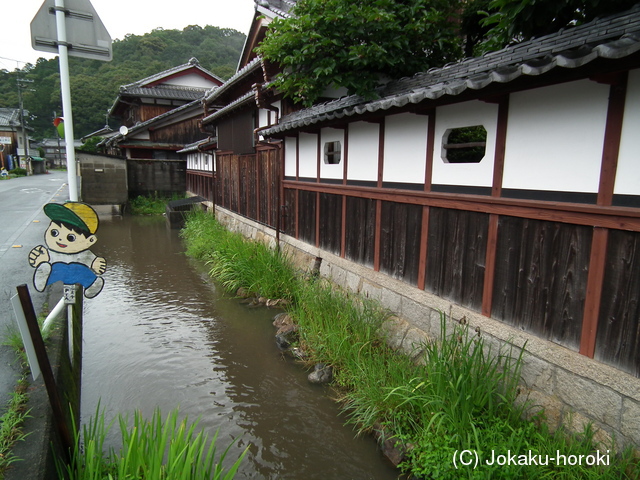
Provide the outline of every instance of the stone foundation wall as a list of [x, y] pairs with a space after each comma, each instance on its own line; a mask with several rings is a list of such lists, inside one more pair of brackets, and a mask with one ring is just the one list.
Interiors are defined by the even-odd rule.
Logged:
[[[449, 321], [465, 319], [473, 331], [477, 329], [495, 353], [502, 347], [513, 346], [515, 356], [524, 347], [522, 375], [522, 401], [529, 399], [533, 405], [532, 414], [544, 407], [549, 426], [554, 429], [563, 424], [571, 430], [581, 432], [587, 423], [592, 422], [596, 431], [596, 440], [608, 442], [614, 437], [618, 447], [630, 445], [640, 447], [640, 379], [535, 336], [454, 304], [444, 299], [285, 235], [280, 234], [281, 248], [291, 255], [296, 265], [304, 269], [312, 269], [320, 260], [320, 274], [340, 286], [378, 300], [396, 315], [387, 325], [388, 343], [410, 355], [415, 355], [422, 340], [439, 336], [441, 312], [445, 313]], [[275, 248], [276, 244], [275, 231], [269, 228], [216, 206], [216, 218], [230, 230], [239, 232], [248, 238], [266, 243]]]

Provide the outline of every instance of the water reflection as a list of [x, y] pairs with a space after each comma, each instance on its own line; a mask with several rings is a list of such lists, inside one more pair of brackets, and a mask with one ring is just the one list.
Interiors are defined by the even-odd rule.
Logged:
[[[191, 419], [201, 418], [200, 425], [212, 434], [218, 429], [221, 446], [237, 440], [230, 457], [236, 457], [248, 446], [249, 451], [237, 478], [281, 479], [393, 479], [398, 475], [381, 457], [372, 438], [354, 438], [354, 431], [345, 425], [326, 389], [308, 384], [303, 368], [280, 354], [275, 346], [272, 319], [276, 311], [263, 308], [251, 308], [221, 294], [198, 266], [182, 255], [183, 247], [175, 231], [167, 230], [162, 219], [125, 218], [103, 219], [94, 252], [108, 261], [104, 291], [97, 297], [85, 302], [82, 417], [85, 421], [94, 413], [99, 399], [108, 419], [138, 409], [148, 418], [158, 406], [165, 415], [176, 406]], [[117, 443], [117, 431], [109, 442]]]

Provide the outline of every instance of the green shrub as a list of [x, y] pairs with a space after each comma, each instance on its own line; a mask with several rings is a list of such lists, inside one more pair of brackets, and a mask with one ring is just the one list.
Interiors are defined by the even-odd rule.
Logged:
[[133, 215], [160, 215], [165, 213], [167, 203], [173, 200], [183, 198], [176, 194], [170, 198], [168, 197], [159, 196], [157, 194], [146, 196], [138, 196], [129, 201], [130, 210]]
[[11, 170], [10, 169], [9, 174], [16, 177], [27, 176], [28, 174], [26, 169], [22, 168], [15, 168]]

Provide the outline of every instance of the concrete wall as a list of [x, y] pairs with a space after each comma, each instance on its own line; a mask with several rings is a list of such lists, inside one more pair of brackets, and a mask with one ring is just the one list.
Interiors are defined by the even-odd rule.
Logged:
[[[525, 347], [524, 363], [522, 371], [522, 400], [528, 399], [534, 404], [533, 413], [544, 407], [549, 425], [554, 428], [562, 423], [573, 430], [581, 432], [585, 423], [592, 422], [597, 431], [596, 440], [608, 441], [614, 436], [619, 445], [640, 445], [640, 380], [625, 373], [552, 343], [451, 303], [441, 298], [285, 235], [281, 234], [282, 247], [288, 251], [299, 266], [311, 269], [318, 257], [322, 259], [320, 273], [342, 287], [378, 300], [398, 316], [389, 325], [393, 332], [389, 338], [391, 345], [412, 354], [423, 339], [440, 335], [440, 312], [445, 312], [453, 320], [465, 319], [473, 330], [477, 328], [495, 353], [502, 346], [514, 345], [517, 353]], [[240, 232], [246, 237], [275, 246], [275, 231], [229, 211], [216, 207], [216, 218], [230, 230]]]
[[83, 202], [93, 205], [122, 205], [128, 201], [127, 168], [126, 160], [121, 158], [87, 153], [78, 151], [76, 157], [79, 163], [79, 173], [81, 177], [81, 197]]

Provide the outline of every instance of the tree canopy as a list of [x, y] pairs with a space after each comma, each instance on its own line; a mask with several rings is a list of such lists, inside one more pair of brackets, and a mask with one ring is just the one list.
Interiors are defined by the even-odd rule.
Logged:
[[267, 59], [278, 64], [284, 73], [277, 78], [277, 87], [293, 98], [307, 105], [314, 102], [327, 86], [346, 87], [350, 92], [369, 97], [382, 78], [394, 78], [410, 74], [460, 57], [460, 49], [451, 18], [457, 4], [448, 0], [375, 0], [364, 2], [353, 2], [349, 0], [302, 0], [294, 7], [291, 18], [274, 20], [258, 52]]
[[321, 99], [326, 87], [345, 87], [350, 94], [358, 94], [366, 98], [375, 97], [375, 90], [385, 78], [400, 78], [463, 58], [502, 48], [507, 44], [546, 34], [629, 8], [639, 0], [370, 0], [362, 3], [349, 0], [299, 0], [287, 19], [276, 19], [271, 23], [265, 39], [257, 51], [267, 60], [278, 64], [282, 71], [276, 78], [276, 87], [287, 97], [308, 106]]
[[[208, 26], [202, 27], [194, 25], [181, 30], [169, 30], [157, 29], [144, 35], [128, 35], [123, 39], [113, 41], [113, 60], [109, 62], [70, 57], [71, 89], [75, 136], [79, 138], [103, 127], [107, 121], [106, 115], [118, 93], [119, 87], [187, 62], [193, 57], [197, 58], [202, 66], [223, 79], [230, 77], [235, 72], [239, 56], [244, 44], [245, 35], [234, 30]], [[55, 115], [62, 116], [58, 59], [39, 58], [35, 65], [29, 63], [22, 69], [11, 72], [0, 70], [0, 107], [19, 108], [17, 82], [18, 78], [32, 80], [23, 92], [24, 107], [36, 118], [31, 118], [28, 125], [35, 130], [33, 137], [38, 138], [54, 137], [55, 132], [52, 122]]]

